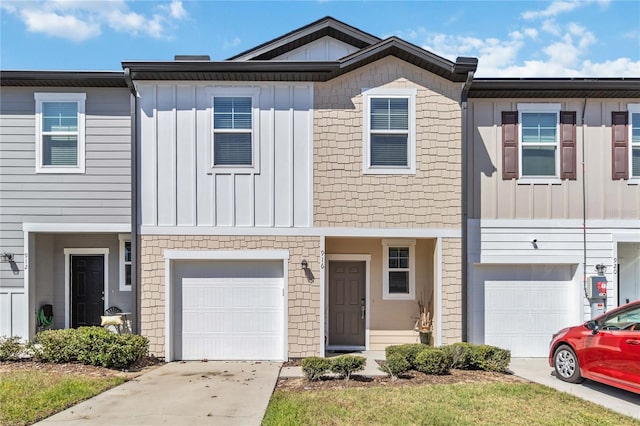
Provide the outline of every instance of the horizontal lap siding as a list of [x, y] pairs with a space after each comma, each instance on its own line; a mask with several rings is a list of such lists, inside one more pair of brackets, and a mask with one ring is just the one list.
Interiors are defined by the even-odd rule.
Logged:
[[[15, 253], [17, 272], [7, 262], [0, 263], [0, 287], [12, 286], [19, 287], [23, 286], [24, 254], [22, 224], [26, 222], [69, 223], [130, 223], [131, 176], [130, 157], [131, 148], [130, 105], [129, 92], [125, 89], [100, 89], [96, 88], [52, 90], [48, 88], [2, 88], [2, 101], [0, 108], [0, 245], [4, 251]], [[35, 107], [34, 92], [53, 92], [82, 92], [87, 94], [85, 109], [86, 143], [86, 174], [35, 174]]]

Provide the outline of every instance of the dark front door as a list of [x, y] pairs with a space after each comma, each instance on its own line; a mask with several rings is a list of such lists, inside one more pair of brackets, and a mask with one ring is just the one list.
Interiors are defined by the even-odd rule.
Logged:
[[104, 257], [101, 255], [71, 255], [71, 324], [73, 328], [84, 326], [100, 325], [104, 309]]
[[329, 267], [329, 346], [336, 346], [365, 347], [365, 299], [366, 295], [365, 276], [365, 262], [353, 261], [331, 261]]

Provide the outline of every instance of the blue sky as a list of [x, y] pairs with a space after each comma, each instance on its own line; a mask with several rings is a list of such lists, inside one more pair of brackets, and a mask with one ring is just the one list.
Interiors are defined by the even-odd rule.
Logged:
[[532, 1], [415, 1], [411, 2], [357, 1], [220, 1], [95, 1], [81, 0], [21, 1], [1, 0], [0, 5], [0, 68], [6, 70], [26, 69], [45, 70], [120, 70], [122, 60], [171, 60], [175, 54], [209, 54], [213, 60], [222, 60], [328, 15], [382, 38], [395, 35], [451, 60], [458, 56], [474, 56], [479, 58], [478, 77], [640, 77], [640, 2], [636, 0]]

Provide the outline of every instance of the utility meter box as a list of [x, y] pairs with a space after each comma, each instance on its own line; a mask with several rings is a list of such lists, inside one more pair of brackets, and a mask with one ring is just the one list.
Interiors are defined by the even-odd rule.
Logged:
[[607, 299], [607, 281], [606, 277], [601, 275], [595, 276], [589, 276], [587, 284], [587, 294], [590, 299]]

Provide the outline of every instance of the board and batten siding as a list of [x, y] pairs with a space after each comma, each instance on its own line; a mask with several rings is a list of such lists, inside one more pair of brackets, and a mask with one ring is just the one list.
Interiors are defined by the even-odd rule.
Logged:
[[[638, 103], [637, 99], [587, 99], [583, 127], [582, 112], [585, 107], [584, 99], [469, 99], [469, 116], [467, 133], [470, 137], [467, 145], [470, 162], [468, 178], [469, 219], [582, 219], [582, 178], [581, 168], [582, 148], [586, 147], [585, 155], [586, 177], [586, 215], [588, 220], [640, 220], [640, 187], [625, 180], [611, 180], [611, 111], [627, 111], [627, 104]], [[562, 111], [575, 111], [577, 122], [576, 130], [577, 144], [577, 180], [563, 180], [558, 184], [519, 184], [516, 179], [502, 180], [502, 140], [501, 111], [517, 111], [517, 103], [551, 103], [560, 103]]]
[[352, 53], [356, 52], [358, 48], [328, 36], [326, 36], [272, 59], [278, 61], [282, 60], [291, 61], [335, 61]]
[[[141, 146], [141, 208], [142, 232], [148, 227], [305, 227], [311, 226], [312, 208], [312, 130], [313, 90], [311, 85], [302, 84], [282, 85], [275, 84], [249, 85], [223, 85], [144, 82], [138, 84], [139, 100], [139, 135]], [[229, 170], [213, 167], [212, 152], [213, 135], [212, 112], [213, 92], [224, 87], [226, 97], [233, 86], [243, 90], [249, 88], [258, 90], [258, 121], [255, 125], [259, 156], [255, 168]]]
[[[15, 265], [0, 261], [0, 287], [23, 287], [24, 271], [23, 223], [131, 223], [131, 157], [130, 96], [127, 89], [113, 88], [65, 88], [3, 87], [0, 111], [0, 251], [15, 253]], [[86, 93], [85, 116], [85, 126], [86, 172], [82, 174], [58, 174], [36, 173], [35, 154], [36, 145], [35, 126], [35, 92]]]

